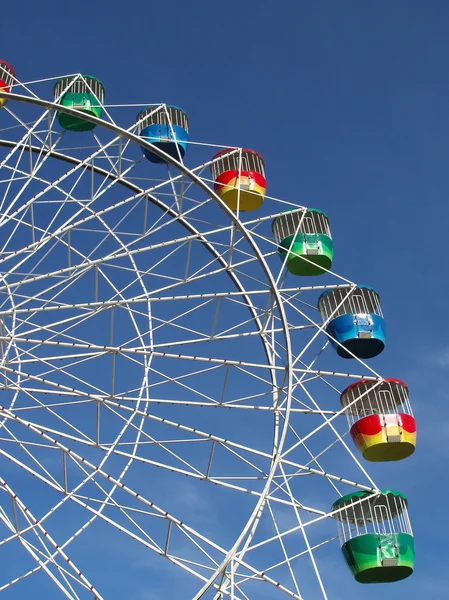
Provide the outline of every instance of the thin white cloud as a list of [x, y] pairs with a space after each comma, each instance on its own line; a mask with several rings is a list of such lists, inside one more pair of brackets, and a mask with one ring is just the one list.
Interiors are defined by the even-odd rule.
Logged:
[[437, 365], [443, 368], [448, 368], [449, 366], [449, 348], [445, 348], [439, 355], [435, 357], [435, 361]]

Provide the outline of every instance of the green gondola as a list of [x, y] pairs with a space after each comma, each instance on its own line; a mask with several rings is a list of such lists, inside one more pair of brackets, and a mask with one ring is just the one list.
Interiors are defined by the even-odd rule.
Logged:
[[333, 254], [333, 244], [331, 236], [328, 217], [325, 213], [317, 209], [305, 209], [299, 208], [282, 213], [272, 221], [273, 234], [278, 245], [278, 252], [282, 259], [286, 261], [287, 270], [296, 276], [311, 276], [320, 275], [331, 269]]
[[[104, 102], [105, 90], [103, 85], [99, 79], [89, 75], [77, 75], [62, 78], [58, 80], [54, 88], [54, 92], [55, 102], [65, 107], [73, 108], [95, 117], [100, 118], [102, 114], [103, 110], [102, 106]], [[62, 128], [71, 131], [89, 131], [95, 128], [96, 125], [81, 118], [58, 111], [57, 116], [58, 121]]]
[[342, 551], [348, 565], [356, 580], [361, 583], [383, 583], [399, 581], [411, 575], [414, 568], [414, 540], [408, 515], [406, 497], [398, 491], [385, 490], [378, 493], [366, 491], [352, 493], [341, 498], [333, 504], [332, 511], [339, 511], [334, 515], [339, 525], [339, 533], [342, 543]]

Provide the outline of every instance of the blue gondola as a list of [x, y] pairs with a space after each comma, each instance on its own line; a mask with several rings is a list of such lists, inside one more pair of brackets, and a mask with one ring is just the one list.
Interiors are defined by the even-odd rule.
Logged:
[[[137, 117], [137, 122], [141, 121], [138, 126], [139, 135], [147, 141], [159, 148], [176, 160], [181, 160], [184, 156], [186, 151], [189, 138], [189, 124], [187, 116], [183, 110], [176, 106], [162, 105], [154, 105], [148, 107], [139, 113]], [[166, 161], [147, 149], [142, 147], [145, 156], [151, 163], [166, 163]]]
[[337, 351], [338, 355], [344, 358], [353, 358], [352, 354], [358, 358], [365, 359], [375, 357], [383, 351], [385, 344], [385, 324], [381, 308], [379, 295], [374, 289], [368, 286], [359, 286], [351, 290], [347, 288], [337, 288], [323, 293], [318, 300], [318, 308], [324, 320], [330, 320], [326, 327], [326, 331], [331, 337], [331, 343]]

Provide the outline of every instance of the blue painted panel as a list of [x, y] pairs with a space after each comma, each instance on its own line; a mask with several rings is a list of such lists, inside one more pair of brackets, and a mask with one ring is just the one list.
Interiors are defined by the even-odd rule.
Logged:
[[[142, 130], [140, 135], [147, 141], [155, 145], [178, 161], [179, 159], [179, 154], [184, 157], [187, 147], [189, 136], [186, 130], [176, 125], [170, 126], [166, 124], [162, 125], [158, 124], [152, 124]], [[166, 162], [157, 156], [149, 150], [142, 148], [145, 156], [150, 162], [157, 163]]]
[[[339, 316], [332, 320], [326, 328], [327, 333], [344, 346], [343, 348], [331, 339], [331, 343], [341, 357], [346, 358], [353, 358], [346, 350], [349, 350], [359, 358], [371, 358], [381, 353], [385, 345], [385, 322], [383, 318], [375, 314], [371, 313], [369, 314], [348, 314]], [[362, 337], [369, 333], [371, 337]]]

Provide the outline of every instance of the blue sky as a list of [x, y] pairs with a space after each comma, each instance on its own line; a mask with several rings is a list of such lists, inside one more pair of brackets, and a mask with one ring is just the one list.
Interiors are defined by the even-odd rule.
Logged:
[[[447, 517], [444, 499], [449, 489], [446, 463], [449, 459], [448, 379], [449, 349], [446, 302], [449, 290], [445, 256], [449, 210], [447, 199], [449, 187], [448, 40], [449, 4], [443, 0], [424, 3], [417, 0], [362, 2], [355, 0], [278, 1], [178, 2], [97, 2], [88, 5], [48, 2], [3, 5], [1, 56], [12, 64], [23, 81], [77, 71], [95, 74], [105, 83], [108, 102], [171, 102], [184, 108], [190, 117], [192, 139], [255, 148], [265, 157], [270, 195], [323, 209], [330, 217], [336, 250], [334, 269], [353, 280], [375, 286], [380, 292], [388, 329], [388, 347], [374, 365], [382, 374], [408, 382], [418, 427], [418, 452], [405, 463], [372, 467], [370, 471], [382, 487], [401, 489], [408, 496], [417, 545], [416, 573], [408, 581], [380, 589], [384, 600], [403, 594], [410, 600], [421, 599], [425, 592], [434, 600], [447, 597]], [[347, 582], [346, 600], [358, 599], [362, 589], [351, 582], [346, 571], [338, 572], [338, 562], [328, 566], [335, 573], [335, 599]], [[378, 596], [379, 590], [362, 588], [367, 600]]]

